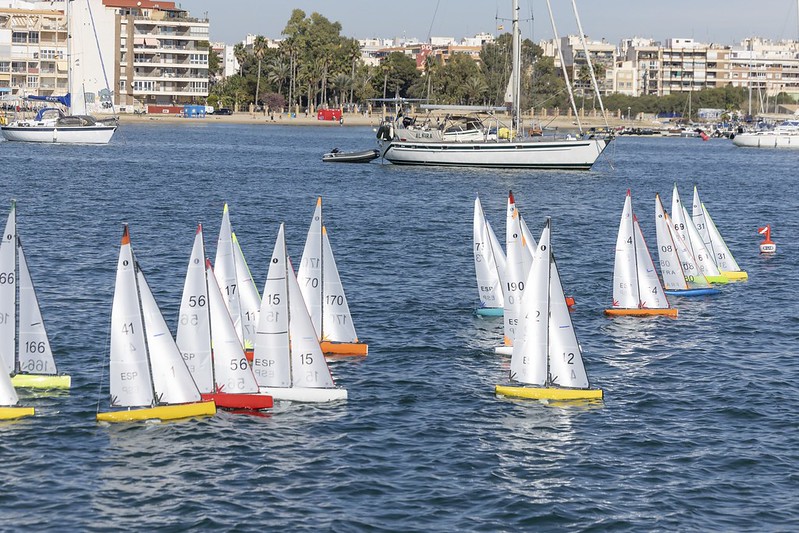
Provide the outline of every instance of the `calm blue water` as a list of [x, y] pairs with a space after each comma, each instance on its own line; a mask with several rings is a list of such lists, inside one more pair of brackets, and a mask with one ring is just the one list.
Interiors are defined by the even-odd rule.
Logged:
[[[799, 529], [799, 430], [795, 421], [799, 403], [799, 283], [796, 205], [798, 152], [736, 149], [726, 140], [620, 138], [592, 173], [400, 168], [389, 165], [322, 165], [321, 154], [334, 147], [350, 150], [372, 147], [373, 133], [367, 128], [270, 127], [204, 124], [124, 125], [108, 147], [71, 147], [1, 144], [0, 216], [4, 220], [10, 198], [18, 199], [19, 227], [59, 365], [73, 376], [73, 390], [61, 395], [25, 398], [41, 412], [37, 417], [0, 426], [0, 519], [6, 528], [21, 530], [232, 530], [311, 531], [782, 530]], [[130, 222], [133, 247], [168, 321], [174, 325], [196, 222], [204, 222], [209, 255], [213, 253], [224, 201], [258, 284], [262, 285], [279, 223], [285, 222], [290, 253], [298, 260], [317, 195], [323, 196], [326, 221], [359, 335], [371, 345], [368, 358], [333, 363], [333, 373], [351, 395], [347, 404], [283, 407], [264, 417], [222, 413], [212, 418], [173, 423], [98, 426], [93, 419], [98, 408], [106, 409], [108, 328], [121, 223]], [[603, 406], [555, 406], [495, 399], [492, 386], [505, 380], [509, 359], [492, 353], [501, 333], [501, 321], [472, 317], [477, 295], [471, 254], [472, 206], [477, 192], [497, 232], [503, 231], [507, 189], [514, 190], [520, 210], [537, 234], [546, 215], [553, 217], [553, 246], [567, 292], [578, 299], [573, 316], [592, 383], [606, 390]], [[674, 181], [689, 205], [694, 183], [750, 281], [723, 287], [723, 294], [705, 299], [671, 299], [681, 314], [677, 320], [607, 319], [601, 311], [610, 304], [614, 244], [626, 188], [632, 188], [634, 205], [651, 248], [654, 244], [654, 194], [659, 191], [669, 206]], [[779, 254], [772, 258], [759, 257], [757, 228], [771, 222]]]

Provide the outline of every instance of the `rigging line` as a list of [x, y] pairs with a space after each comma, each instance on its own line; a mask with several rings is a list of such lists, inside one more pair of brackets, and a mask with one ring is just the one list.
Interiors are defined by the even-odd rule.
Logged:
[[434, 14], [428, 31], [427, 40], [429, 42], [431, 42], [431, 37], [432, 29], [438, 9], [440, 4], [440, 0], [437, 0], [436, 7], [434, 11]]

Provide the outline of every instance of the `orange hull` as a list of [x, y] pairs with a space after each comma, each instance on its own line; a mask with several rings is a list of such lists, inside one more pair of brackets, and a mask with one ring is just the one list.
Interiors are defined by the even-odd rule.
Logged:
[[245, 350], [245, 356], [247, 360], [251, 363], [253, 362], [254, 354], [254, 350]]
[[666, 309], [605, 309], [605, 314], [612, 316], [666, 316], [674, 318], [678, 317], [678, 310], [673, 308], [668, 308]]
[[320, 344], [322, 351], [325, 355], [337, 355], [360, 356], [366, 356], [368, 352], [368, 344], [358, 342], [354, 343], [341, 342], [321, 341]]

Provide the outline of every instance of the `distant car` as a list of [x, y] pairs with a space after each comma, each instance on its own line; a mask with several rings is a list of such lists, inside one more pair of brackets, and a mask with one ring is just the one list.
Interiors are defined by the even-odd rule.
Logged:
[[219, 108], [214, 111], [215, 116], [216, 115], [232, 115], [233, 113], [231, 109], [227, 108]]

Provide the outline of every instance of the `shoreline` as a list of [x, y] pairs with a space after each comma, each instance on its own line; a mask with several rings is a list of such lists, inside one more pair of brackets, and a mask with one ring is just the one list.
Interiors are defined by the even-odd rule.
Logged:
[[[142, 115], [120, 114], [119, 119], [120, 124], [141, 123], [198, 123], [209, 122], [225, 124], [255, 124], [267, 126], [309, 126], [332, 127], [366, 127], [377, 128], [382, 118], [379, 114], [366, 115], [356, 114], [344, 114], [342, 125], [337, 121], [325, 121], [317, 120], [315, 116], [299, 116], [293, 119], [284, 114], [275, 116], [273, 121], [270, 116], [259, 113], [240, 112], [232, 115], [208, 115], [204, 117], [186, 118], [174, 115], [160, 115], [154, 114]], [[532, 119], [526, 116], [524, 120], [525, 124], [539, 123], [545, 128], [566, 131], [577, 131], [576, 121], [572, 117], [561, 116], [559, 117], [537, 117]], [[647, 124], [643, 121], [636, 121], [613, 119], [609, 119], [608, 123], [611, 128], [624, 127], [652, 127], [653, 124]], [[604, 128], [605, 124], [601, 117], [582, 118], [583, 129], [596, 128]]]

